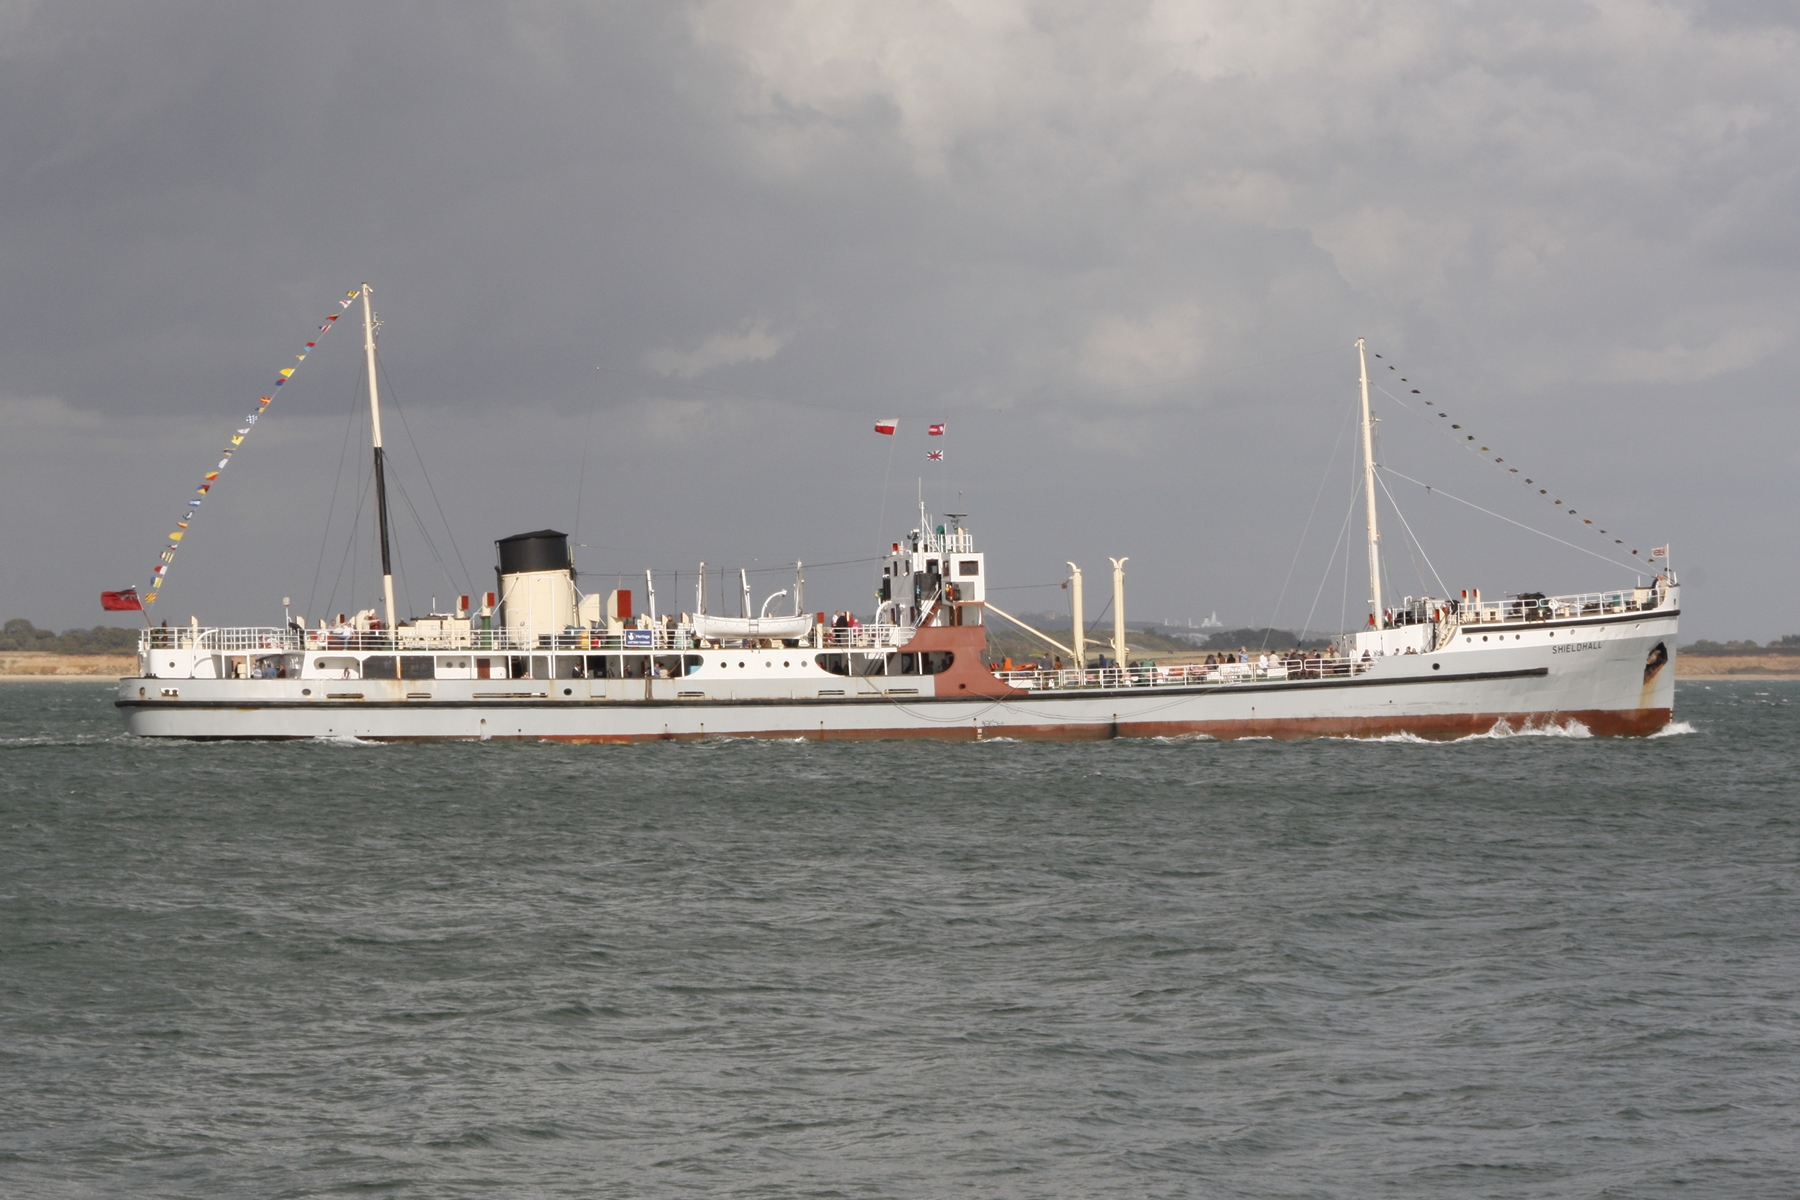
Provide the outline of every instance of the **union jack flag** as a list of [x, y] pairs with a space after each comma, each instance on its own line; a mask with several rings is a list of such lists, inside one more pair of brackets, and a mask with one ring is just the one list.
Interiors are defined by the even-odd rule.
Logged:
[[930, 451], [927, 456], [929, 460], [940, 461], [944, 460], [944, 453], [941, 451]]

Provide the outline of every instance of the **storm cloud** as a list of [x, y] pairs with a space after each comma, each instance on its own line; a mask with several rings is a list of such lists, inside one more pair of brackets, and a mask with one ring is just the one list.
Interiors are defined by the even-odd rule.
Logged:
[[[1800, 31], [1788, 6], [1744, 3], [1417, 3], [847, 2], [150, 5], [64, 0], [0, 5], [0, 307], [1, 494], [8, 508], [0, 613], [60, 627], [93, 623], [101, 587], [142, 586], [207, 459], [344, 291], [369, 279], [382, 316], [406, 608], [490, 586], [493, 538], [550, 524], [577, 532], [588, 578], [809, 560], [809, 606], [870, 608], [867, 556], [915, 522], [916, 502], [966, 512], [1015, 611], [1058, 608], [1066, 558], [1101, 576], [1105, 556], [1131, 556], [1131, 616], [1333, 627], [1360, 611], [1345, 420], [1356, 397], [1355, 337], [1380, 353], [1382, 460], [1435, 491], [1389, 478], [1417, 546], [1389, 510], [1389, 591], [1585, 589], [1630, 582], [1629, 550], [1669, 542], [1690, 586], [1684, 635], [1765, 637], [1799, 629], [1800, 570], [1782, 552], [1795, 501]], [[325, 338], [212, 495], [172, 570], [158, 617], [267, 622], [285, 595], [312, 617], [374, 601], [359, 413], [360, 329]], [[1542, 538], [1441, 496], [1441, 490], [1561, 539]], [[870, 426], [898, 413], [894, 440]]]

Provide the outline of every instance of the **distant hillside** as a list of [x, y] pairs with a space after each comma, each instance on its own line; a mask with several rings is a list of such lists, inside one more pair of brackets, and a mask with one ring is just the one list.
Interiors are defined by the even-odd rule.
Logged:
[[0, 652], [26, 652], [91, 655], [135, 652], [138, 642], [138, 630], [131, 628], [99, 626], [86, 630], [74, 629], [58, 634], [51, 630], [39, 629], [27, 619], [11, 619], [0, 630]]

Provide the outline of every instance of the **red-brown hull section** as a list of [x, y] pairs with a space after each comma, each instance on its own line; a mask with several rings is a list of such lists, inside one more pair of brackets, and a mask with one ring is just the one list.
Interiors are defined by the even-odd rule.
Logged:
[[1293, 740], [1324, 737], [1368, 739], [1402, 735], [1443, 741], [1488, 734], [1503, 726], [1515, 732], [1579, 726], [1593, 736], [1638, 737], [1653, 735], [1670, 724], [1671, 708], [1624, 711], [1595, 710], [1548, 713], [1477, 714], [1355, 718], [1343, 717], [1201, 722], [1120, 722], [1116, 724], [1035, 724], [983, 730], [970, 726], [846, 730], [804, 729], [759, 731], [752, 734], [670, 734], [635, 737], [546, 736], [523, 739], [584, 744], [620, 744], [648, 741], [690, 741], [704, 737], [735, 736], [784, 740], [855, 741], [914, 739], [965, 741], [996, 739], [1052, 741], [1090, 741], [1123, 738], [1204, 736], [1219, 740], [1250, 738]]

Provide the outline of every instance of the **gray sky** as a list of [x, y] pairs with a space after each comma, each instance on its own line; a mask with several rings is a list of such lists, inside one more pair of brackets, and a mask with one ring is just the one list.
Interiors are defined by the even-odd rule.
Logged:
[[[1683, 638], [1800, 632], [1800, 567], [1787, 554], [1796, 502], [1800, 23], [1777, 3], [949, 3], [230, 3], [0, 2], [1, 497], [8, 506], [0, 613], [62, 628], [99, 622], [98, 590], [148, 582], [166, 534], [220, 445], [339, 298], [366, 277], [377, 289], [397, 480], [432, 539], [394, 502], [409, 607], [491, 585], [492, 539], [541, 526], [577, 527], [587, 582], [680, 569], [688, 608], [693, 567], [867, 558], [906, 528], [920, 478], [934, 512], [963, 505], [1012, 610], [1059, 608], [1065, 558], [1086, 568], [1091, 615], [1106, 602], [1106, 555], [1130, 555], [1130, 617], [1356, 624], [1367, 584], [1342, 571], [1357, 335], [1369, 337], [1388, 387], [1420, 416], [1377, 393], [1383, 460], [1395, 470], [1594, 552], [1671, 544], [1688, 588]], [[345, 540], [368, 454], [356, 440], [360, 329], [324, 338], [208, 499], [172, 569], [157, 618], [265, 623], [286, 594], [311, 618], [376, 597], [368, 530]], [[1632, 573], [1389, 476], [1423, 559], [1384, 502], [1391, 595], [1450, 589], [1578, 591], [1630, 583]], [[808, 569], [809, 608], [870, 607], [868, 565]], [[872, 420], [899, 414], [900, 436], [879, 438]]]

